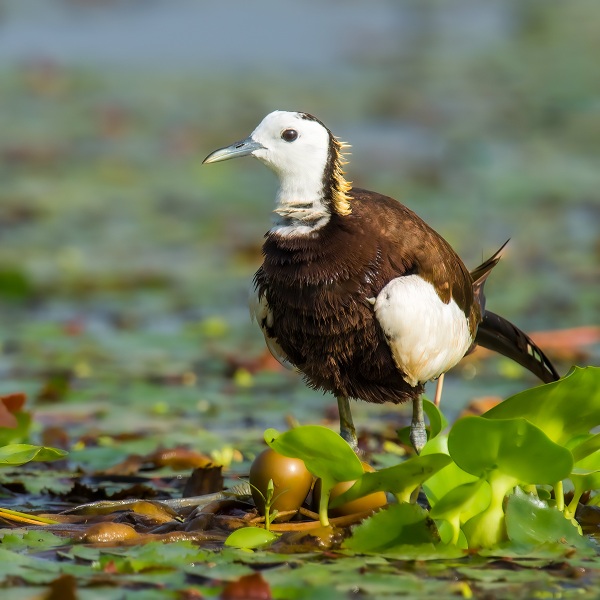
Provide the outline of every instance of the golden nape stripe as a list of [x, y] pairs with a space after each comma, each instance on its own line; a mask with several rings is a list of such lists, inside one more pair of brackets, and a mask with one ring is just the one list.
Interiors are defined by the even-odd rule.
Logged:
[[346, 180], [343, 168], [348, 162], [345, 158], [345, 150], [350, 148], [350, 144], [341, 141], [334, 137], [333, 141], [336, 153], [337, 154], [332, 175], [334, 181], [332, 202], [334, 210], [343, 217], [352, 213], [350, 197], [348, 193], [352, 187], [352, 183]]

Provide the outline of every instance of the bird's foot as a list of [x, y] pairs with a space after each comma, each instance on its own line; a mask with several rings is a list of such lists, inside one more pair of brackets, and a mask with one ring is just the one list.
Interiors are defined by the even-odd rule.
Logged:
[[359, 450], [357, 437], [354, 429], [350, 430], [340, 427], [340, 436], [347, 442], [354, 452], [355, 454], [360, 455], [361, 451]]
[[424, 421], [423, 420], [417, 421], [412, 420], [410, 430], [410, 440], [417, 454], [420, 454], [423, 448], [427, 442], [427, 434]]
[[349, 401], [347, 397], [337, 397], [340, 421], [340, 435], [350, 446], [355, 453], [355, 454], [360, 455], [360, 451], [358, 447], [358, 442], [350, 407]]

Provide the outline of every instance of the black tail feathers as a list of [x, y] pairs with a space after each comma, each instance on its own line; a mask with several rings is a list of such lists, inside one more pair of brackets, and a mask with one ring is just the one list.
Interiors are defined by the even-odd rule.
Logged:
[[479, 326], [475, 340], [476, 344], [501, 354], [513, 360], [540, 378], [543, 382], [548, 383], [558, 380], [560, 377], [553, 365], [540, 348], [522, 331], [506, 319], [492, 312], [483, 310], [483, 319]]

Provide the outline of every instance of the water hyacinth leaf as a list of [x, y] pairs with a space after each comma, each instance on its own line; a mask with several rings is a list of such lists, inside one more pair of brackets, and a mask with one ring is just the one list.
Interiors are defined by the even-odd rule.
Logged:
[[573, 460], [570, 451], [555, 443], [538, 428], [522, 418], [508, 419], [488, 419], [481, 417], [467, 417], [456, 422], [449, 434], [448, 445], [450, 455], [461, 469], [479, 477], [485, 476], [492, 470], [496, 470], [520, 483], [543, 484], [553, 484], [566, 478], [572, 470]]
[[580, 499], [584, 492], [598, 490], [600, 489], [600, 451], [596, 451], [575, 463], [575, 466], [570, 476], [574, 488], [573, 493], [573, 497], [568, 508], [571, 514], [574, 514]]
[[[449, 435], [448, 448], [456, 463], [464, 470], [487, 480], [491, 487], [491, 496], [489, 506], [464, 523], [462, 528], [471, 549], [493, 547], [508, 538], [503, 502], [505, 497], [518, 483], [537, 484], [553, 484], [569, 476], [573, 466], [573, 459], [569, 450], [555, 443], [539, 429], [524, 419], [486, 419], [482, 417], [467, 417], [456, 422]], [[562, 518], [562, 513], [555, 511]]]
[[243, 527], [231, 533], [224, 542], [226, 546], [234, 547], [244, 549], [251, 549], [268, 546], [280, 537], [274, 533], [258, 527]]
[[327, 511], [331, 490], [336, 483], [346, 481], [357, 480], [363, 473], [363, 465], [352, 449], [340, 436], [329, 429], [321, 426], [308, 425], [294, 428], [282, 434], [273, 429], [268, 429], [265, 433], [265, 440], [271, 448], [282, 455], [303, 460], [307, 469], [316, 477], [321, 479], [321, 494], [319, 504], [319, 518], [323, 526], [329, 526]]
[[356, 499], [378, 491], [386, 491], [395, 494], [401, 501], [408, 502], [413, 490], [435, 473], [450, 463], [452, 458], [445, 454], [431, 454], [424, 456], [415, 456], [398, 465], [373, 472], [365, 472], [352, 487], [333, 501], [330, 506], [334, 508]]
[[440, 453], [449, 454], [447, 446], [447, 435], [439, 435], [435, 437], [428, 440], [428, 441], [421, 451], [420, 455], [433, 454]]
[[503, 474], [498, 470], [493, 470], [488, 473], [487, 478], [491, 488], [490, 503], [486, 509], [476, 514], [472, 518], [465, 522], [462, 528], [468, 543], [468, 547], [472, 549], [493, 547], [507, 539], [504, 510], [504, 497], [519, 483], [514, 478]]
[[524, 391], [507, 399], [484, 414], [486, 419], [503, 419], [521, 417], [526, 419], [542, 430], [554, 441], [563, 445], [576, 435], [588, 433], [594, 428], [600, 425], [600, 367], [574, 367], [567, 376], [558, 381]]
[[571, 448], [570, 448], [575, 462], [577, 463], [590, 457], [593, 457], [594, 464], [600, 469], [600, 433], [590, 436], [586, 436], [585, 440]]
[[463, 531], [459, 527], [455, 527], [449, 520], [435, 519], [436, 524], [440, 538], [441, 543], [447, 547], [455, 547], [464, 550], [468, 549], [468, 543]]
[[522, 545], [537, 545], [549, 542], [559, 542], [581, 547], [588, 546], [589, 542], [581, 535], [577, 527], [569, 520], [565, 519], [562, 513], [551, 507], [531, 494], [527, 494], [517, 487], [514, 494], [509, 496], [506, 508], [506, 526], [509, 539]]
[[594, 470], [590, 471], [583, 469], [575, 468], [571, 474], [570, 477], [574, 487], [572, 500], [569, 505], [569, 510], [574, 514], [580, 499], [584, 492], [591, 490], [600, 490], [600, 470]]
[[576, 469], [583, 469], [589, 471], [600, 470], [600, 450], [599, 450], [581, 459], [576, 461], [575, 465]]
[[489, 484], [483, 479], [461, 485], [453, 489], [441, 499], [431, 510], [430, 514], [432, 518], [454, 521], [458, 523], [467, 521], [476, 514], [483, 511], [489, 506], [491, 498], [491, 489]]
[[354, 528], [352, 536], [345, 541], [343, 547], [358, 552], [385, 552], [404, 545], [430, 544], [439, 541], [433, 522], [429, 519], [427, 511], [416, 504], [401, 503], [399, 504], [391, 505], [370, 517]]
[[[424, 482], [423, 487], [432, 508], [443, 497], [455, 487], [472, 482], [477, 481], [477, 477], [461, 469], [453, 462], [435, 473]], [[428, 441], [419, 456], [440, 453], [448, 454], [447, 435], [440, 435]]]
[[48, 447], [25, 444], [10, 444], [0, 448], [0, 465], [15, 466], [21, 465], [33, 461], [53, 461], [65, 457], [68, 453], [64, 450]]
[[453, 462], [452, 462], [436, 473], [423, 483], [423, 488], [432, 507], [450, 492], [457, 487], [478, 481], [478, 477], [468, 473], [460, 468]]
[[447, 427], [448, 423], [444, 415], [434, 403], [424, 398], [423, 401], [423, 409], [428, 418], [430, 426], [429, 438], [430, 440], [436, 437]]

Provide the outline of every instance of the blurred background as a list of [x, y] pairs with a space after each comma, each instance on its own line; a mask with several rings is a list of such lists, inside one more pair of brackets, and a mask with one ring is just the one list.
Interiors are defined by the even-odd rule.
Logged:
[[[305, 423], [335, 417], [335, 400], [305, 388], [296, 375], [279, 372], [265, 353], [261, 334], [248, 318], [246, 299], [252, 275], [260, 263], [261, 236], [268, 228], [277, 182], [261, 164], [248, 159], [202, 168], [201, 161], [209, 152], [248, 135], [265, 114], [277, 108], [312, 112], [353, 148], [347, 176], [357, 185], [393, 196], [412, 208], [450, 241], [471, 268], [511, 238], [508, 251], [487, 285], [488, 306], [528, 331], [545, 331], [543, 340], [564, 374], [570, 365], [598, 361], [597, 328], [600, 311], [600, 35], [600, 4], [591, 0], [576, 2], [515, 0], [387, 1], [336, 0], [207, 2], [195, 0], [1, 0], [0, 11], [0, 391], [25, 390], [47, 423], [69, 420], [111, 431], [133, 427], [124, 415], [135, 415], [136, 428], [145, 426], [210, 446], [210, 436], [259, 435], [265, 426], [278, 426], [288, 412]], [[480, 396], [509, 395], [537, 382], [508, 360], [475, 358], [460, 364], [447, 380], [446, 401], [451, 414]], [[408, 410], [360, 407], [356, 421], [403, 419]], [[130, 405], [123, 415], [106, 408]]]

